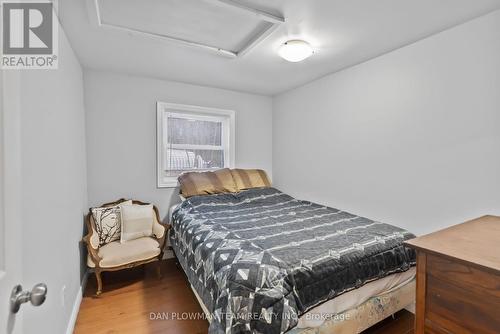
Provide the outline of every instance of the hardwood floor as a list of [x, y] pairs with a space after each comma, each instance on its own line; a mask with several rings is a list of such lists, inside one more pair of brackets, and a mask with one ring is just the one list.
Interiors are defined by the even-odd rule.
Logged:
[[414, 328], [415, 318], [413, 314], [405, 310], [402, 310], [394, 314], [394, 317], [390, 317], [382, 321], [368, 329], [362, 332], [362, 334], [414, 334]]
[[[96, 290], [95, 277], [91, 275], [84, 294], [77, 320], [74, 333], [78, 334], [125, 333], [144, 334], [148, 333], [189, 334], [206, 334], [208, 330], [208, 322], [203, 318], [203, 312], [192, 292], [182, 271], [175, 264], [173, 260], [164, 260], [162, 264], [162, 278], [158, 279], [154, 264], [117, 272], [107, 272], [103, 274], [104, 289], [101, 297], [95, 298], [94, 294]], [[414, 315], [406, 311], [397, 312], [394, 319], [389, 318], [367, 330], [363, 334], [413, 334]], [[197, 319], [185, 319], [188, 315]]]
[[157, 278], [155, 264], [150, 264], [136, 268], [117, 272], [103, 272], [103, 294], [97, 298], [93, 296], [96, 290], [95, 276], [91, 275], [84, 294], [76, 324], [74, 334], [125, 333], [144, 334], [148, 333], [197, 334], [206, 334], [208, 330], [208, 323], [205, 319], [197, 320], [150, 320], [150, 312], [156, 317], [157, 313], [169, 315], [175, 314], [194, 313], [201, 316], [203, 312], [192, 292], [182, 271], [175, 264], [173, 260], [162, 261], [162, 280]]

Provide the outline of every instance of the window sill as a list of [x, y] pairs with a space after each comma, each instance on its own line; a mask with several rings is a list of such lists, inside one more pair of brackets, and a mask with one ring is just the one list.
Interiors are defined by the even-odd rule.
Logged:
[[164, 179], [166, 180], [159, 180], [157, 186], [157, 188], [175, 188], [179, 187], [179, 182], [178, 184], [177, 178], [170, 180]]

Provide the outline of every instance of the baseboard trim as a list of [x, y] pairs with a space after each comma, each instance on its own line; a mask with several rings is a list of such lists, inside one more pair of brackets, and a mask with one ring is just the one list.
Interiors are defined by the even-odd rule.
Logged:
[[67, 334], [73, 334], [77, 318], [82, 300], [83, 296], [83, 292], [85, 289], [87, 282], [89, 274], [89, 271], [86, 271], [82, 279], [81, 285], [77, 293], [73, 306], [70, 318], [68, 322], [66, 333]]
[[167, 250], [164, 251], [163, 255], [162, 260], [173, 258], [175, 258], [174, 254], [172, 250], [167, 249]]

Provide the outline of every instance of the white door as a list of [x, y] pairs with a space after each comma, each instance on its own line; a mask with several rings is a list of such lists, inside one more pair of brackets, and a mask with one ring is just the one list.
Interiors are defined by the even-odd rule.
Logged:
[[18, 72], [13, 70], [7, 71], [0, 70], [0, 327], [0, 333], [22, 333], [22, 310], [26, 305], [21, 306], [21, 310], [16, 314], [10, 313], [10, 295], [14, 286], [22, 283], [22, 226], [20, 206], [21, 202], [21, 187], [20, 116], [20, 76]]

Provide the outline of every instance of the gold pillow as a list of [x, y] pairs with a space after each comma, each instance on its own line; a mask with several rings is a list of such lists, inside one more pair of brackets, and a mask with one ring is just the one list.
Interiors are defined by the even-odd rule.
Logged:
[[272, 186], [270, 182], [265, 171], [258, 169], [232, 169], [231, 173], [239, 191], [252, 188], [268, 187]]
[[190, 172], [181, 174], [178, 178], [179, 184], [180, 182], [181, 195], [186, 198], [197, 195], [202, 195], [222, 193], [233, 192], [237, 192], [238, 190], [234, 181], [230, 170], [226, 168], [211, 172]]

